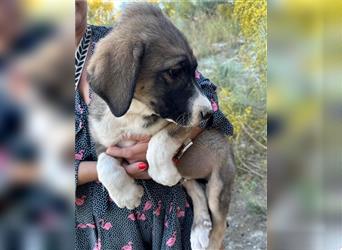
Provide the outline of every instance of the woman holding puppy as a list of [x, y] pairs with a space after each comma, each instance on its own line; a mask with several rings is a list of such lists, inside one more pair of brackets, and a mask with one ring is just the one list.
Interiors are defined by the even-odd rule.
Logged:
[[[85, 70], [87, 63], [93, 52], [97, 42], [109, 32], [111, 28], [91, 26], [87, 26], [87, 3], [83, 1], [76, 1], [76, 46], [75, 61], [76, 65], [75, 80], [75, 111], [76, 119], [75, 123], [76, 141], [75, 163], [77, 188], [76, 193], [75, 223], [76, 231], [76, 249], [160, 249], [191, 249], [190, 237], [193, 213], [190, 200], [181, 185], [170, 187], [165, 187], [151, 180], [147, 173], [148, 165], [146, 161], [146, 154], [149, 138], [144, 136], [127, 137], [127, 140], [136, 142], [133, 146], [122, 148], [114, 146], [107, 148], [106, 153], [111, 156], [126, 159], [124, 167], [127, 173], [137, 180], [139, 184], [143, 186], [144, 192], [140, 206], [133, 210], [118, 208], [114, 202], [110, 200], [107, 192], [97, 179], [96, 164], [96, 152], [89, 134], [87, 118], [88, 112], [88, 106], [91, 101], [91, 93]], [[215, 86], [197, 72], [196, 80], [213, 104], [217, 106], [217, 97], [215, 93]], [[232, 133], [232, 127], [217, 108], [211, 126], [220, 130], [228, 135]], [[179, 167], [196, 165], [196, 170], [200, 171], [209, 163], [204, 161], [198, 162], [189, 162], [185, 163], [180, 160]], [[196, 136], [201, 132], [202, 128], [194, 128], [191, 139], [195, 140]]]

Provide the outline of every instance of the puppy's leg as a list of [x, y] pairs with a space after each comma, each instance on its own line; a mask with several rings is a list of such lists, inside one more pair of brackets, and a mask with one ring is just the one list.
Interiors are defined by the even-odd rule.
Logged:
[[204, 190], [202, 188], [195, 180], [189, 180], [183, 183], [184, 188], [185, 187], [187, 192], [191, 198], [193, 203], [194, 216], [193, 221], [191, 233], [191, 248], [198, 250], [204, 250], [208, 248], [209, 242], [209, 238], [210, 232], [212, 228], [212, 225], [208, 209], [207, 201]]
[[98, 157], [97, 166], [98, 178], [101, 183], [105, 186], [108, 191], [111, 198], [116, 204], [118, 207], [123, 208], [133, 209], [139, 206], [143, 195], [143, 188], [135, 183], [134, 179], [128, 176], [124, 168], [120, 165], [120, 161], [110, 156], [105, 153], [101, 153]]
[[[190, 178], [204, 178], [208, 181], [206, 189], [209, 208], [211, 213], [212, 229], [210, 235], [210, 240], [208, 250], [217, 250], [221, 249], [226, 225], [226, 219], [228, 212], [231, 189], [233, 183], [235, 168], [233, 156], [231, 152], [231, 148], [226, 137], [216, 130], [205, 130], [194, 140], [194, 144], [190, 148], [184, 155], [180, 161], [179, 170], [183, 176]], [[194, 202], [194, 211], [196, 208]]]
[[209, 179], [207, 186], [207, 193], [209, 208], [210, 209], [213, 226], [210, 237], [210, 243], [208, 249], [212, 250], [216, 250], [223, 249], [223, 243], [224, 235], [226, 227], [226, 217], [227, 217], [229, 208], [231, 193], [235, 171], [235, 167], [233, 157], [231, 153], [227, 153], [227, 160], [222, 162], [221, 166], [219, 165], [214, 168], [211, 176]]
[[190, 133], [190, 129], [181, 128], [174, 124], [171, 124], [164, 129], [160, 131], [152, 137], [149, 143], [147, 152], [146, 157], [149, 164], [148, 172], [152, 179], [161, 184], [168, 186], [172, 186], [178, 183], [181, 178], [181, 176], [178, 171], [172, 160], [175, 155], [182, 144]]

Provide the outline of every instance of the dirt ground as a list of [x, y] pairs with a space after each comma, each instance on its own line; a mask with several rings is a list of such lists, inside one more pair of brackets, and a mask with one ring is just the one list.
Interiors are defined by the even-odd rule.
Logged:
[[245, 191], [243, 182], [239, 182], [239, 178], [237, 178], [232, 196], [232, 201], [230, 207], [230, 211], [227, 220], [229, 226], [226, 232], [224, 243], [225, 249], [240, 250], [265, 250], [267, 247], [267, 227], [266, 204], [266, 188], [257, 185], [257, 187], [250, 193]]

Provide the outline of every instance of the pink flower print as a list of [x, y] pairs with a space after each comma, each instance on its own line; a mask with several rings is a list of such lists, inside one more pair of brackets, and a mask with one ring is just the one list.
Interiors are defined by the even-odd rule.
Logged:
[[169, 247], [171, 247], [175, 244], [176, 240], [176, 232], [173, 232], [172, 236], [167, 240], [166, 245]]
[[189, 202], [186, 200], [185, 203], [185, 208], [189, 208], [190, 206]]
[[84, 195], [80, 196], [82, 197], [76, 198], [75, 203], [77, 206], [82, 206], [84, 204], [86, 196]]
[[83, 124], [81, 120], [78, 127], [78, 129], [81, 129], [83, 126]]
[[169, 209], [169, 213], [171, 213], [173, 204], [171, 201]]
[[152, 208], [152, 202], [150, 201], [146, 201], [145, 205], [144, 206], [143, 211], [145, 212]]
[[98, 241], [95, 245], [94, 249], [92, 250], [101, 250], [102, 246], [101, 241], [99, 238]]
[[212, 99], [211, 100], [211, 105], [214, 112], [216, 112], [218, 110], [218, 106], [216, 102]]
[[112, 229], [112, 224], [110, 222], [106, 222], [102, 227], [104, 229], [108, 231], [111, 227]]
[[168, 228], [168, 220], [167, 216], [165, 216], [164, 221], [164, 228]]
[[87, 228], [85, 224], [81, 223], [77, 225], [78, 230], [80, 227], [82, 229]]
[[128, 219], [129, 219], [133, 221], [137, 220], [136, 219], [136, 217], [134, 213], [132, 213], [128, 215]]
[[145, 221], [147, 219], [145, 214], [144, 213], [136, 212], [138, 213], [133, 214], [135, 213], [130, 213], [127, 218], [131, 220], [132, 221], [138, 220]]
[[130, 240], [126, 245], [121, 248], [121, 250], [133, 250], [133, 244]]
[[102, 219], [99, 220], [100, 225], [103, 229], [107, 231], [111, 229], [112, 228], [112, 224], [110, 222], [106, 222]]
[[78, 109], [81, 115], [82, 113], [83, 115], [83, 111], [84, 111], [80, 104], [78, 104]]
[[83, 149], [81, 150], [77, 153], [75, 155], [75, 159], [78, 160], [82, 160], [84, 155], [84, 150]]
[[153, 213], [154, 214], [157, 216], [159, 216], [161, 211], [161, 201], [158, 201], [158, 205], [156, 209]]
[[199, 80], [201, 75], [200, 72], [199, 73], [196, 69], [195, 74], [195, 79], [198, 80]]
[[81, 223], [77, 225], [78, 230], [80, 227], [80, 229], [91, 228], [95, 228], [95, 225], [90, 223], [84, 224], [85, 223]]
[[139, 220], [145, 221], [146, 219], [146, 218], [145, 214], [141, 213], [141, 215], [138, 211], [136, 218], [137, 216], [138, 221]]
[[178, 206], [177, 209], [176, 214], [177, 218], [184, 217], [185, 215], [185, 211], [181, 210]]

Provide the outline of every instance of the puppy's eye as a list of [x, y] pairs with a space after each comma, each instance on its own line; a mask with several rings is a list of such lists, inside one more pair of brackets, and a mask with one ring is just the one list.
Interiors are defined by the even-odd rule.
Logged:
[[167, 72], [168, 76], [172, 78], [173, 79], [174, 79], [179, 75], [180, 71], [180, 69], [169, 69]]

